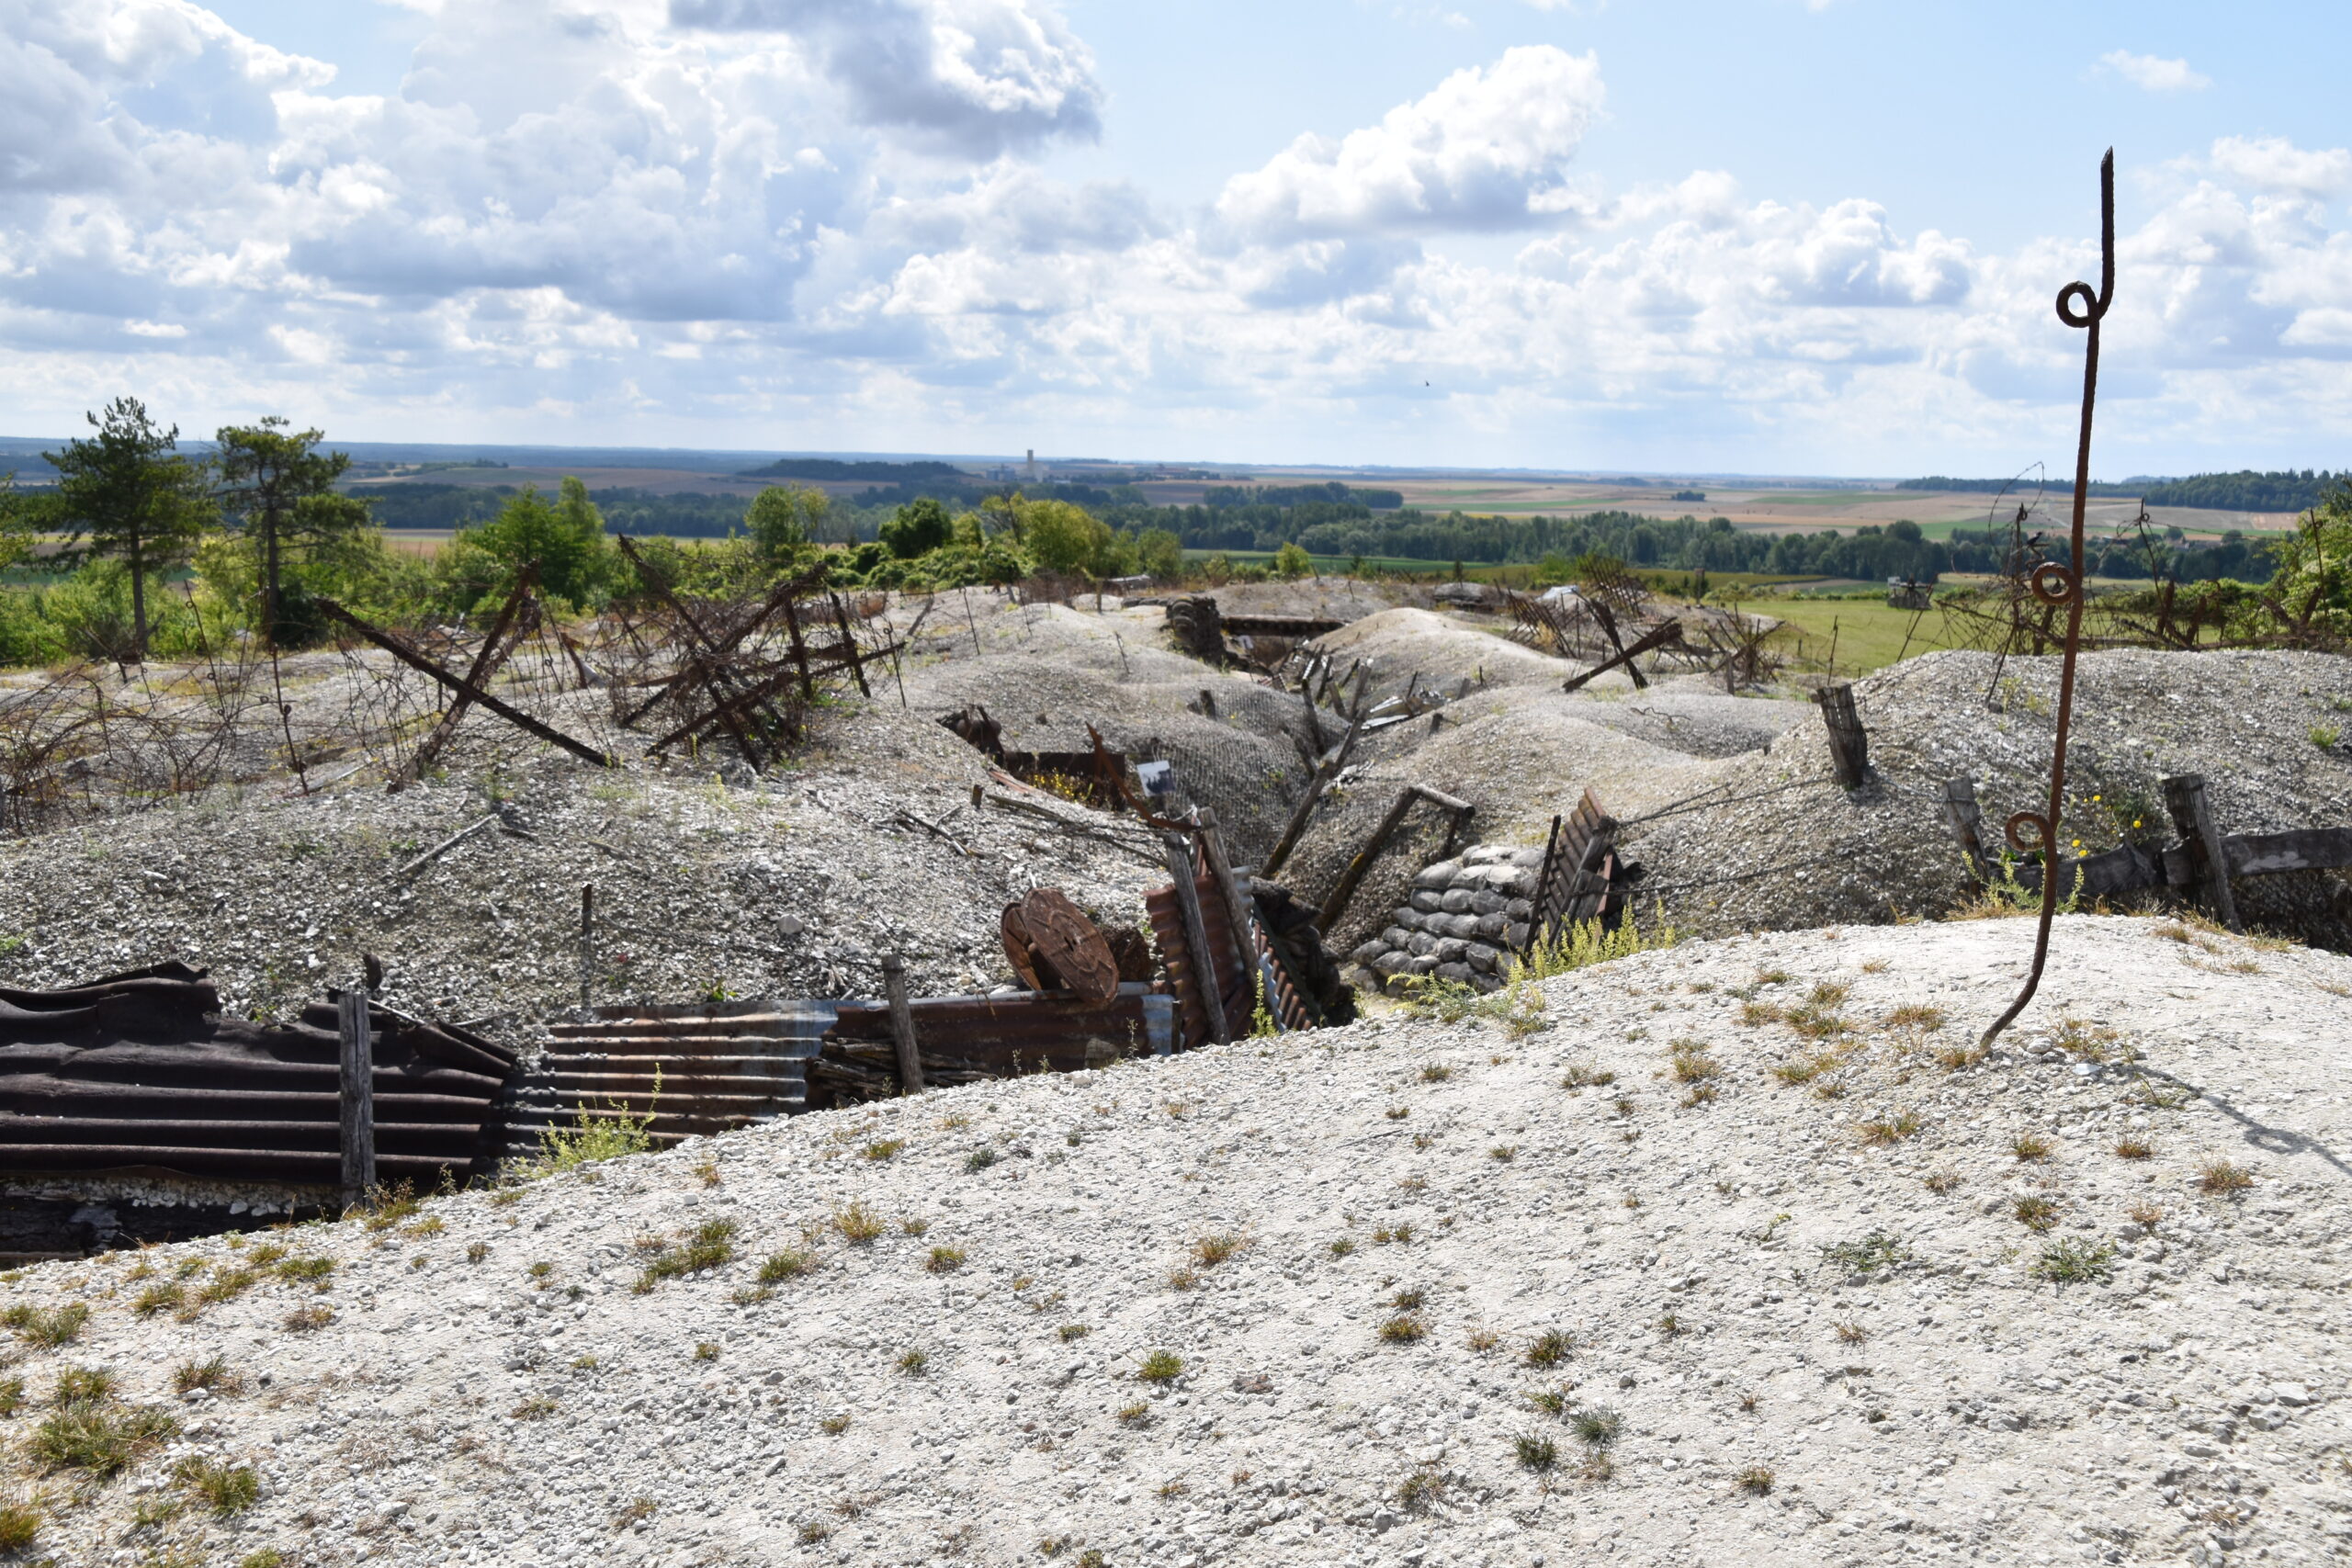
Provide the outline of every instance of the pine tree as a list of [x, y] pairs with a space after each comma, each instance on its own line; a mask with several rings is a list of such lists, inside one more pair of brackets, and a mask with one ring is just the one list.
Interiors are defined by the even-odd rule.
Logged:
[[177, 428], [158, 429], [139, 400], [123, 396], [86, 419], [98, 432], [96, 438], [70, 441], [63, 450], [42, 455], [61, 475], [52, 502], [52, 518], [67, 537], [61, 561], [89, 557], [123, 558], [131, 579], [134, 619], [132, 659], [144, 660], [148, 640], [147, 577], [184, 563], [215, 517], [204, 468], [175, 453]]

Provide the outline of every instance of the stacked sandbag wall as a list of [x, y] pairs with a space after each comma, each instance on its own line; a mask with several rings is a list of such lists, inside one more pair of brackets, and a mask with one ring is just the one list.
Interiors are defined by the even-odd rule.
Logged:
[[1415, 875], [1408, 905], [1394, 911], [1386, 928], [1351, 952], [1351, 960], [1369, 975], [1370, 982], [1389, 989], [1406, 976], [1433, 976], [1490, 991], [1502, 986], [1511, 954], [1525, 945], [1543, 856], [1541, 847], [1473, 846], [1457, 859], [1434, 863]]

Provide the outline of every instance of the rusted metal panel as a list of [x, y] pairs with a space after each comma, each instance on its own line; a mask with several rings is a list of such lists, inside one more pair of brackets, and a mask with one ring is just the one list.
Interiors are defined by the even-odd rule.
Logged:
[[[342, 1141], [336, 1035], [308, 1024], [272, 1025], [217, 1015], [218, 995], [198, 970], [169, 964], [60, 991], [0, 993], [0, 1171], [26, 1174], [54, 1171], [140, 1170], [260, 1181], [333, 1182]], [[469, 1032], [370, 1007], [376, 1137], [390, 1177], [429, 1180], [485, 1171], [496, 1146], [497, 1100], [509, 1070], [509, 1053]]]
[[[1147, 918], [1165, 964], [1165, 981], [1174, 999], [1180, 1026], [1180, 1048], [1190, 1049], [1211, 1042], [1211, 1029], [1198, 993], [1190, 945], [1173, 886], [1146, 891]], [[1213, 879], [1203, 874], [1194, 878], [1204, 924], [1218, 977], [1218, 988], [1228, 1020], [1248, 1020], [1255, 1010], [1256, 987], [1250, 967], [1245, 964], [1232, 939], [1229, 919]]]
[[835, 1016], [836, 1003], [815, 1001], [656, 1005], [601, 1009], [593, 1021], [555, 1024], [542, 1070], [526, 1083], [509, 1119], [514, 1130], [509, 1155], [522, 1155], [544, 1129], [576, 1126], [582, 1118], [623, 1116], [645, 1120], [653, 1142], [665, 1146], [691, 1135], [731, 1129], [800, 1111], [806, 1104], [806, 1066]]

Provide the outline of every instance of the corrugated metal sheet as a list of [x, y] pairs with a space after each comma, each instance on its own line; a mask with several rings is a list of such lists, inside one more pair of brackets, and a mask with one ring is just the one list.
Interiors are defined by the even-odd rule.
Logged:
[[511, 1113], [510, 1154], [527, 1154], [547, 1126], [573, 1126], [582, 1115], [651, 1115], [648, 1132], [664, 1147], [690, 1135], [719, 1132], [800, 1111], [807, 1099], [806, 1066], [836, 1015], [837, 1004], [823, 1000], [641, 1006], [601, 1009], [593, 1021], [555, 1024], [544, 1065], [521, 1084]]
[[[1182, 1048], [1189, 1049], [1212, 1042], [1205, 1011], [1201, 1002], [1183, 919], [1172, 886], [1148, 891], [1145, 897], [1148, 919], [1167, 968], [1167, 981], [1175, 998]], [[1205, 931], [1217, 969], [1218, 986], [1229, 1031], [1236, 1035], [1247, 1033], [1256, 1005], [1258, 987], [1253, 966], [1245, 965], [1232, 940], [1224, 898], [1211, 877], [1203, 873], [1194, 881]]]
[[[173, 963], [53, 993], [0, 990], [0, 1172], [15, 1175], [108, 1171], [143, 1171], [233, 1180], [331, 1185], [339, 1179], [339, 1051], [335, 1031], [314, 1024], [332, 1006], [314, 1006], [297, 1024], [266, 1024], [218, 1015], [219, 995], [201, 972]], [[497, 1104], [513, 1064], [500, 1046], [463, 1031], [370, 1009], [378, 1166], [381, 1179], [425, 1184], [487, 1172], [499, 1149]]]

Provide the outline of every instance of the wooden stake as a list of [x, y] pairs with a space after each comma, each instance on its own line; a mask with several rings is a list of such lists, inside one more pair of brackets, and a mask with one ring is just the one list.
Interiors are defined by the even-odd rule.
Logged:
[[2217, 917], [2233, 931], [2243, 932], [2230, 885], [2228, 861], [2211, 815], [2204, 778], [2199, 774], [2168, 775], [2160, 781], [2168, 813], [2184, 840], [2192, 865], [2197, 869], [2200, 891]]
[[378, 1184], [372, 1093], [372, 1054], [365, 976], [356, 972], [341, 997], [338, 1010], [341, 1173], [342, 1201], [346, 1209], [359, 1204]]
[[881, 960], [902, 1095], [912, 1095], [923, 1092], [925, 1086], [908, 996], [902, 959], [899, 953], [886, 953]]
[[593, 998], [594, 916], [594, 888], [593, 885], [583, 885], [582, 889], [580, 957], [580, 1005], [583, 1021], [593, 1017]]
[[1252, 967], [1255, 957], [1254, 918], [1251, 904], [1231, 869], [1214, 809], [1204, 807], [1197, 809], [1204, 863], [1226, 905], [1229, 925], [1245, 968]]
[[1841, 683], [1818, 690], [1815, 696], [1824, 714], [1837, 783], [1849, 790], [1860, 787], [1868, 773], [1867, 735], [1859, 717], [1850, 684]]

